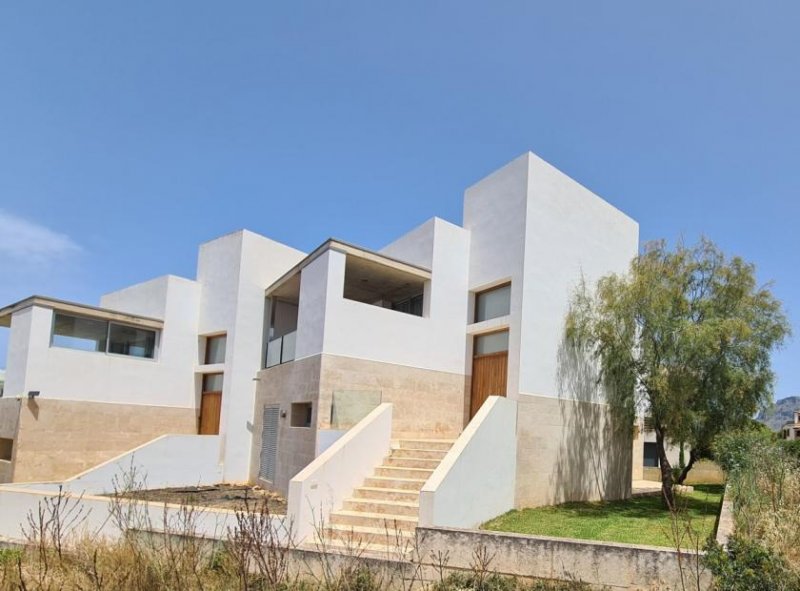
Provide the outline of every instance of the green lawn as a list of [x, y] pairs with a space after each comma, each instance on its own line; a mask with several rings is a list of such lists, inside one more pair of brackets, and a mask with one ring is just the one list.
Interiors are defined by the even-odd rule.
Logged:
[[[527, 534], [674, 547], [670, 515], [662, 506], [661, 497], [653, 496], [622, 501], [570, 503], [554, 506], [511, 511], [484, 524], [481, 529]], [[713, 533], [721, 502], [724, 485], [695, 485], [693, 493], [682, 495], [682, 502], [686, 507], [685, 515], [690, 518], [692, 530], [701, 534], [703, 540]], [[688, 546], [685, 540], [681, 545]]]

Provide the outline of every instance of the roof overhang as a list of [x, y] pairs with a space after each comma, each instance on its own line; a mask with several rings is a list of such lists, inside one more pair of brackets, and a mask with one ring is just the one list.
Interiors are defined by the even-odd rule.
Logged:
[[11, 318], [13, 314], [30, 307], [40, 307], [75, 315], [110, 321], [159, 330], [163, 328], [164, 320], [136, 315], [123, 312], [42, 296], [35, 295], [0, 309], [0, 326], [9, 327], [11, 322]]
[[276, 292], [286, 283], [294, 278], [305, 267], [326, 252], [330, 250], [338, 252], [367, 261], [385, 266], [414, 276], [424, 281], [430, 280], [432, 274], [429, 269], [408, 263], [392, 257], [338, 240], [332, 238], [327, 240], [313, 251], [266, 289], [266, 295], [270, 295]]

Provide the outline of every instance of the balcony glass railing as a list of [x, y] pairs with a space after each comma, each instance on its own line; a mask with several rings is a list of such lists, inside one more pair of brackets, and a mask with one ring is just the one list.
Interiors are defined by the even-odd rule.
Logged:
[[296, 335], [296, 331], [287, 334], [269, 341], [267, 345], [266, 364], [267, 368], [294, 360], [295, 356]]

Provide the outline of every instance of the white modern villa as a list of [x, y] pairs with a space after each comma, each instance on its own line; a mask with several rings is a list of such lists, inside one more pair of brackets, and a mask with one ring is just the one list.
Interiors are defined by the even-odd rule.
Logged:
[[[582, 499], [622, 498], [631, 494], [631, 429], [613, 425], [594, 376], [594, 366], [563, 343], [564, 320], [571, 296], [582, 277], [590, 285], [603, 274], [625, 271], [638, 250], [638, 223], [532, 153], [526, 153], [466, 190], [460, 226], [435, 217], [374, 251], [331, 238], [308, 254], [245, 230], [200, 245], [196, 278], [161, 277], [104, 295], [97, 306], [34, 296], [0, 309], [0, 325], [10, 329], [4, 393], [0, 406], [0, 481], [61, 481], [165, 435], [185, 435], [207, 443], [169, 447], [158, 461], [175, 464], [176, 475], [191, 455], [211, 448], [221, 481], [257, 483], [288, 495], [290, 506], [328, 494], [333, 524], [370, 527], [370, 516], [386, 514], [401, 520], [463, 526], [511, 508]], [[316, 467], [326, 462], [331, 474], [323, 481]]]

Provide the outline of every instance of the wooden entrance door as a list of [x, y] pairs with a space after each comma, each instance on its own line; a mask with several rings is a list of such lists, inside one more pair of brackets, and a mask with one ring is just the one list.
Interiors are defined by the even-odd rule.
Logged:
[[471, 400], [470, 419], [474, 416], [489, 396], [506, 396], [508, 360], [508, 331], [477, 336], [474, 343], [474, 354], [472, 366]]
[[207, 374], [203, 376], [203, 385], [202, 389], [198, 433], [202, 435], [218, 434], [219, 430], [222, 400], [222, 390], [223, 374]]

